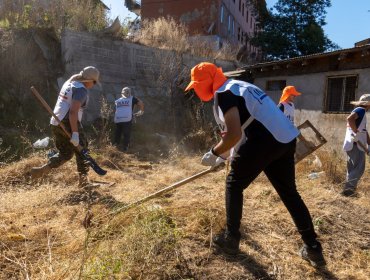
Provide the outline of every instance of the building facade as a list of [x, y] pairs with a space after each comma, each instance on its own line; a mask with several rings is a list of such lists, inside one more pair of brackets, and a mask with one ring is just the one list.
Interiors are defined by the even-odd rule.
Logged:
[[255, 6], [256, 1], [262, 1], [266, 7], [265, 0], [174, 0], [170, 1], [144, 0], [140, 0], [140, 11], [137, 10], [138, 1], [130, 0], [126, 0], [125, 4], [128, 8], [136, 6], [135, 13], [141, 15], [142, 20], [149, 19], [153, 19], [170, 16], [179, 22], [184, 23], [188, 28], [191, 35], [199, 35], [203, 37], [207, 36], [220, 42], [220, 47], [225, 40], [235, 46], [243, 47], [246, 52], [255, 57], [259, 56], [259, 49], [249, 43], [249, 39], [252, 38], [257, 31], [257, 10]]
[[370, 39], [362, 42], [356, 43], [356, 47], [329, 52], [316, 54], [277, 61], [253, 64], [236, 71], [226, 72], [227, 76], [253, 83], [264, 90], [277, 104], [285, 86], [292, 85], [303, 94], [294, 100], [296, 110], [295, 121], [297, 126], [308, 119], [330, 143], [331, 148], [341, 151], [341, 147], [344, 138], [346, 126], [346, 118], [354, 107], [350, 102], [358, 99], [363, 93], [370, 93]]

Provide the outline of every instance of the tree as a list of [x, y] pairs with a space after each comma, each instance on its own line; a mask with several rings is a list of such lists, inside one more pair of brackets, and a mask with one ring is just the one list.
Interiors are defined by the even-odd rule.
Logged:
[[324, 33], [323, 28], [325, 24], [326, 8], [331, 6], [331, 0], [279, 0], [274, 7], [276, 12], [272, 9], [263, 14], [259, 19], [261, 31], [251, 42], [261, 48], [267, 60], [282, 59], [322, 52], [338, 48], [338, 46], [329, 40]]

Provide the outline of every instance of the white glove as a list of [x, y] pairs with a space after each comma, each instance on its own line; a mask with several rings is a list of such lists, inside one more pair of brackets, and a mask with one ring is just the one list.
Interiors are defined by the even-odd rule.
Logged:
[[144, 111], [140, 110], [133, 115], [137, 117], [138, 117], [143, 115], [144, 113]]
[[79, 144], [79, 133], [77, 132], [73, 132], [71, 137], [70, 141], [76, 148]]
[[359, 140], [359, 138], [360, 134], [358, 133], [356, 134], [351, 134], [351, 138], [352, 142], [358, 142]]
[[201, 162], [202, 165], [207, 166], [215, 167], [219, 165], [224, 162], [226, 160], [218, 156], [213, 153], [213, 149], [210, 150], [210, 151], [203, 155]]

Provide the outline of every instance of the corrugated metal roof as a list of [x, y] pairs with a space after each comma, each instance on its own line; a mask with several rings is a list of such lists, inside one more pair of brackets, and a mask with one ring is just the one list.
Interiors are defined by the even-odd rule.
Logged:
[[318, 58], [330, 56], [343, 54], [356, 52], [370, 49], [370, 44], [362, 46], [343, 49], [337, 50], [330, 52], [319, 53], [296, 57], [293, 58], [276, 61], [264, 62], [246, 66], [242, 67], [242, 69], [247, 69], [256, 68], [274, 65], [282, 64], [296, 61], [313, 59]]

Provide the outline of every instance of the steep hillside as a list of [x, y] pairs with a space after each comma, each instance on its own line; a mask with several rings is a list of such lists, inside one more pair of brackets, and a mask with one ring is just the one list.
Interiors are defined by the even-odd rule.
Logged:
[[[301, 242], [289, 215], [266, 178], [262, 175], [245, 191], [242, 227], [243, 235], [240, 254], [234, 257], [224, 255], [211, 247], [210, 239], [224, 224], [224, 182], [226, 170], [210, 173], [158, 198], [153, 199], [138, 207], [125, 211], [118, 210], [130, 203], [204, 169], [199, 163], [200, 155], [188, 156], [173, 153], [169, 158], [153, 157], [143, 157], [133, 154], [123, 154], [109, 147], [95, 155], [109, 172], [105, 177], [99, 177], [91, 172], [90, 180], [102, 182], [87, 193], [77, 188], [77, 176], [74, 161], [69, 162], [39, 182], [31, 182], [23, 176], [30, 167], [45, 162], [44, 156], [39, 154], [2, 167], [0, 171], [1, 190], [0, 203], [0, 279], [218, 279], [369, 279], [370, 271], [370, 205], [369, 172], [368, 168], [359, 188], [359, 195], [351, 199], [340, 196], [340, 181], [344, 179], [345, 164], [323, 150], [318, 155], [323, 164], [322, 170], [315, 166], [311, 157], [297, 165], [297, 185], [312, 214], [328, 263], [327, 270], [316, 271], [297, 255]], [[307, 178], [312, 171], [322, 171], [316, 179]]]

